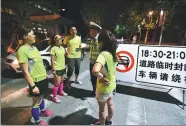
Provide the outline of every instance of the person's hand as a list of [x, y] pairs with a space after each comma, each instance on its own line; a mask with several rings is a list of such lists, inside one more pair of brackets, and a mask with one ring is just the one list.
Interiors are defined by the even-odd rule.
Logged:
[[106, 86], [110, 85], [109, 84], [109, 80], [104, 77], [105, 78], [100, 79], [100, 82]]
[[33, 94], [39, 94], [40, 92], [37, 86], [35, 86], [35, 88], [33, 90]]

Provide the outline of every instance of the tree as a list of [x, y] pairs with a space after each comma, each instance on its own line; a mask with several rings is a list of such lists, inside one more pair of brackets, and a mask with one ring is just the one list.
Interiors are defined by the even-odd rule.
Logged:
[[137, 32], [138, 25], [141, 25], [141, 23], [143, 19], [144, 15], [140, 13], [141, 9], [140, 11], [139, 1], [135, 1], [131, 6], [126, 7], [120, 15], [119, 13], [118, 19], [115, 26], [115, 30], [116, 34], [118, 34], [120, 36], [128, 36], [130, 38], [134, 32]]
[[100, 25], [102, 25], [103, 21], [103, 16], [105, 9], [104, 11], [103, 5], [104, 3], [103, 2], [99, 2], [95, 0], [96, 1], [86, 1], [82, 2], [82, 6], [83, 10], [82, 9], [81, 13], [86, 24], [90, 22], [91, 21], [92, 21]]
[[[175, 17], [175, 7], [180, 5], [181, 4], [185, 4], [186, 2], [185, 0], [169, 1], [171, 0], [153, 0], [149, 1], [145, 0], [134, 0], [134, 4], [133, 4], [129, 6], [118, 16], [118, 20], [115, 26], [115, 32], [118, 34], [122, 34], [124, 33], [131, 36], [132, 33], [135, 32], [137, 25], [141, 25], [142, 28], [146, 30], [145, 40], [144, 43], [148, 42], [147, 41], [149, 31], [154, 30], [152, 40], [153, 41], [156, 39], [154, 38], [156, 35], [157, 29], [161, 28], [161, 24], [159, 27], [159, 22], [160, 12], [162, 8], [165, 14], [166, 12], [165, 24], [164, 22], [165, 29], [166, 31], [166, 27], [173, 27], [173, 23], [178, 25], [178, 20], [174, 20], [176, 19], [172, 17]], [[149, 12], [154, 12], [150, 15], [149, 16]]]
[[3, 1], [3, 3], [2, 3], [5, 8], [9, 8], [10, 11], [12, 11], [12, 16], [10, 16], [11, 18], [11, 20], [9, 20], [9, 26], [8, 24], [9, 34], [10, 39], [11, 37], [11, 42], [7, 49], [7, 53], [8, 52], [12, 53], [16, 51], [20, 44], [19, 45], [18, 31], [19, 29], [23, 24], [26, 19], [28, 19], [29, 15], [30, 15], [29, 10], [24, 6], [26, 5], [28, 1], [27, 0], [23, 0], [15, 1], [17, 0], [12, 1], [6, 0], [8, 1]]

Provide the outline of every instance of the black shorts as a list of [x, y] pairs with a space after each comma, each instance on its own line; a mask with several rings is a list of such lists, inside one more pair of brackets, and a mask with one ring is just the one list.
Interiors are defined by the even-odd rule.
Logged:
[[37, 82], [35, 82], [35, 84], [38, 88], [40, 92], [39, 94], [33, 94], [31, 87], [29, 85], [29, 91], [31, 96], [37, 97], [38, 96], [42, 96], [46, 97], [48, 93], [48, 88], [49, 84], [47, 79], [44, 79], [44, 80]]
[[56, 75], [60, 77], [61, 75], [63, 77], [66, 73], [66, 69], [62, 69], [64, 70], [56, 70]]

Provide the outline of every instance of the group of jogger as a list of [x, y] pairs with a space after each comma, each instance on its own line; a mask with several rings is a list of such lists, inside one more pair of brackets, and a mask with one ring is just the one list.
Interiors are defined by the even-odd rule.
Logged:
[[[117, 60], [116, 53], [117, 44], [116, 40], [114, 36], [111, 32], [107, 30], [103, 30], [100, 26], [90, 21], [90, 25], [89, 27], [90, 31], [90, 35], [92, 39], [90, 44], [85, 47], [82, 47], [81, 38], [77, 35], [77, 31], [76, 27], [70, 27], [70, 35], [66, 36], [63, 40], [59, 34], [56, 34], [50, 39], [51, 43], [51, 49], [50, 53], [51, 57], [51, 67], [54, 78], [54, 84], [52, 94], [52, 98], [55, 103], [63, 102], [58, 98], [58, 95], [64, 96], [69, 95], [63, 91], [64, 85], [64, 80], [67, 79], [65, 84], [70, 91], [72, 82], [70, 81], [75, 67], [75, 78], [74, 83], [83, 84], [78, 78], [80, 69], [81, 55], [81, 49], [84, 48], [90, 51], [90, 76], [93, 89], [91, 96], [96, 98], [99, 106], [99, 121], [94, 124], [107, 125], [113, 125], [112, 119], [114, 112], [113, 96], [113, 92], [116, 87], [116, 64]], [[45, 67], [44, 67], [42, 58], [37, 48], [31, 45], [35, 42], [35, 36], [33, 30], [23, 27], [19, 30], [23, 40], [23, 44], [18, 50], [17, 55], [20, 66], [28, 83], [29, 87], [30, 95], [32, 96], [33, 102], [32, 108], [31, 112], [34, 119], [36, 125], [47, 125], [44, 121], [40, 120], [40, 115], [47, 116], [52, 116], [55, 114], [50, 110], [45, 108], [45, 102], [44, 98], [48, 95], [48, 85], [47, 73]], [[66, 71], [65, 62], [67, 62], [67, 75]], [[66, 57], [67, 56], [68, 61], [65, 61]], [[108, 107], [108, 116], [106, 111]], [[67, 48], [67, 51], [64, 49]]]

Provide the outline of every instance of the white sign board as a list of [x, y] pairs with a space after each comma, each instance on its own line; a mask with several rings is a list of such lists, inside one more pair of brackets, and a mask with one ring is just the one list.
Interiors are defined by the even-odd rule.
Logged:
[[137, 61], [138, 49], [138, 45], [126, 44], [120, 44], [117, 49], [117, 56], [119, 60], [118, 61], [117, 66], [116, 70], [117, 69], [116, 77], [118, 81], [123, 81], [132, 83], [136, 83], [135, 77], [136, 71]]
[[186, 89], [186, 47], [182, 47], [160, 46], [135, 45], [129, 44], [120, 44], [117, 50], [118, 62], [116, 70], [117, 70], [116, 77], [117, 77], [117, 81], [121, 81], [126, 82], [138, 84], [144, 83], [149, 84], [154, 84], [159, 85]]
[[157, 84], [174, 87], [185, 88], [186, 88], [186, 48], [180, 47], [172, 47], [152, 46], [139, 46], [138, 55], [138, 59], [136, 75], [136, 81], [139, 82], [144, 82], [148, 83]]

